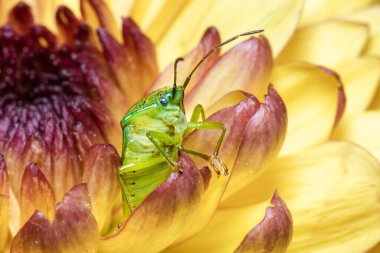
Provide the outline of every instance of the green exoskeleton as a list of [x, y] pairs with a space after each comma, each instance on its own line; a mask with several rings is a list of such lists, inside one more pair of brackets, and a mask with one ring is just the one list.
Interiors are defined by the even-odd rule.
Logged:
[[[183, 103], [185, 90], [190, 81], [193, 74], [204, 61], [209, 56], [218, 48], [240, 37], [262, 32], [264, 30], [257, 30], [237, 35], [222, 43], [209, 51], [192, 70], [181, 87], [176, 85], [176, 70], [177, 64], [182, 58], [176, 60], [174, 66], [174, 82], [173, 86], [160, 89], [151, 93], [132, 106], [121, 120], [121, 125], [123, 132], [122, 158], [122, 163], [119, 169], [119, 178], [122, 190], [124, 212], [127, 213], [131, 212], [154, 190], [164, 182], [165, 182], [172, 172], [182, 172], [178, 166], [179, 151], [185, 152], [202, 158], [208, 161], [217, 174], [228, 175], [228, 169], [218, 157], [218, 153], [224, 137], [226, 129], [222, 123], [206, 121], [203, 107], [199, 105], [196, 106], [189, 122], [187, 122]], [[219, 129], [221, 132], [220, 136], [211, 155], [204, 154], [184, 148], [182, 145], [184, 137], [194, 129]]]

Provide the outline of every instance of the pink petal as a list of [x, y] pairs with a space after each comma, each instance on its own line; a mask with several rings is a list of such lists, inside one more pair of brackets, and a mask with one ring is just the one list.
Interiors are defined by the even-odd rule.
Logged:
[[253, 37], [235, 46], [220, 58], [210, 68], [203, 78], [197, 82], [192, 90], [185, 99], [186, 108], [193, 108], [196, 104], [200, 103], [206, 108], [214, 103], [225, 94], [234, 90], [244, 90], [259, 96], [269, 82], [269, 75], [272, 68], [272, 53], [267, 39], [262, 36], [258, 38]]
[[112, 214], [112, 207], [114, 204], [120, 190], [118, 187], [119, 183], [117, 179], [117, 171], [120, 164], [120, 158], [114, 147], [110, 145], [103, 145], [99, 144], [91, 147], [87, 152], [84, 158], [83, 179], [82, 179], [87, 185], [91, 200], [92, 212], [96, 218], [99, 229], [107, 228], [109, 224]]
[[177, 173], [172, 173], [168, 180], [148, 196], [145, 200], [131, 215], [116, 234], [102, 239], [100, 246], [100, 252], [159, 252], [168, 246], [187, 229], [192, 226], [192, 219], [196, 217], [197, 213], [197, 209], [200, 203], [202, 194], [204, 193], [205, 182], [192, 161], [187, 155], [181, 154], [180, 159], [180, 166], [183, 170], [183, 174]]
[[16, 253], [20, 252], [44, 252], [48, 253], [67, 252], [95, 252], [97, 243], [98, 232], [95, 218], [91, 215], [90, 205], [90, 201], [85, 183], [74, 187], [65, 195], [61, 203], [56, 206], [56, 212], [55, 219], [51, 221], [44, 216], [41, 212], [37, 211], [34, 214], [20, 230], [14, 238], [11, 247], [11, 251]]
[[268, 90], [268, 94], [265, 98], [265, 102], [261, 104], [258, 110], [251, 118], [245, 129], [243, 140], [239, 148], [239, 151], [233, 169], [233, 173], [223, 198], [226, 198], [238, 190], [252, 182], [261, 170], [265, 168], [276, 157], [280, 150], [284, 141], [287, 127], [287, 114], [285, 105], [280, 97], [272, 86], [269, 86]]
[[[186, 78], [199, 61], [206, 55], [209, 50], [220, 44], [220, 37], [218, 32], [216, 28], [212, 27], [206, 30], [201, 39], [198, 46], [189, 53], [183, 57], [184, 61], [180, 62], [177, 67], [177, 84], [179, 85], [183, 84]], [[155, 81], [149, 91], [153, 91], [166, 86], [172, 86], [174, 79], [174, 61], [165, 69]], [[218, 50], [206, 60], [194, 74], [192, 78], [192, 82], [190, 82], [187, 88], [187, 92], [191, 90], [194, 85], [216, 60], [219, 56], [220, 49], [216, 49]]]
[[271, 201], [272, 207], [267, 207], [264, 219], [248, 233], [244, 239], [235, 251], [235, 253], [252, 252], [271, 252], [280, 253], [285, 252], [288, 246], [291, 241], [293, 232], [292, 217], [284, 202], [280, 197], [277, 192], [275, 192]]

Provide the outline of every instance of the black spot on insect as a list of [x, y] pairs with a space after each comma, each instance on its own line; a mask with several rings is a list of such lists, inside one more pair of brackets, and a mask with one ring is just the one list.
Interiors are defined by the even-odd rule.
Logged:
[[165, 105], [169, 102], [168, 101], [165, 97], [161, 97], [159, 100], [162, 105]]

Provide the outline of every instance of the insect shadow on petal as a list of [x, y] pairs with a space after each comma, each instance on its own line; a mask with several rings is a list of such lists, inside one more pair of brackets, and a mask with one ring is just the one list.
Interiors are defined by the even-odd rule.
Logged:
[[[122, 191], [123, 205], [124, 214], [126, 215], [131, 212], [153, 191], [165, 181], [173, 171], [183, 173], [178, 165], [179, 151], [200, 157], [209, 162], [212, 167], [217, 174], [228, 175], [228, 170], [224, 163], [219, 159], [218, 155], [226, 130], [225, 126], [219, 122], [206, 121], [203, 107], [199, 103], [195, 108], [189, 122], [187, 121], [183, 103], [185, 90], [190, 81], [193, 74], [204, 61], [219, 48], [228, 43], [242, 36], [246, 36], [262, 32], [264, 30], [255, 30], [237, 35], [225, 41], [212, 49], [200, 60], [187, 77], [182, 85], [177, 86], [176, 82], [177, 68], [178, 62], [183, 60], [183, 58], [176, 59], [174, 66], [174, 83], [172, 87], [166, 87], [152, 92], [132, 106], [124, 116], [121, 121], [121, 126], [123, 131], [122, 162], [118, 172]], [[182, 146], [183, 140], [190, 132], [197, 129], [217, 129], [222, 131], [211, 155], [203, 154], [196, 151], [187, 149]]]

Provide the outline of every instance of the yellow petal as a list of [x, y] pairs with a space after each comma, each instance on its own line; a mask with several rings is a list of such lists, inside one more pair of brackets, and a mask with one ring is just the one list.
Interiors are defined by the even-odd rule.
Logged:
[[83, 176], [82, 181], [87, 184], [88, 189], [91, 201], [92, 212], [96, 219], [98, 225], [99, 231], [106, 232], [111, 219], [112, 209], [111, 207], [115, 204], [118, 193], [120, 191], [117, 176], [117, 170], [120, 163], [120, 158], [115, 148], [111, 145], [98, 144], [91, 147], [86, 153], [84, 159]]
[[[133, 7], [141, 1], [131, 0], [126, 1], [124, 0], [105, 0], [115, 20], [119, 32], [122, 26], [122, 17], [129, 17]], [[149, 8], [149, 4], [144, 7]]]
[[300, 149], [320, 143], [328, 139], [335, 122], [338, 112], [340, 101], [338, 98], [342, 92], [340, 82], [335, 75], [328, 72], [316, 66], [303, 63], [293, 63], [275, 67], [272, 73], [271, 81], [278, 92], [283, 99], [287, 108], [288, 116], [288, 128], [287, 133], [283, 147], [280, 153], [285, 154], [293, 152]]
[[331, 67], [348, 59], [352, 59], [359, 55], [364, 47], [368, 37], [368, 27], [363, 24], [346, 21], [329, 21], [324, 23], [301, 29], [297, 31], [280, 54], [276, 60], [277, 64], [293, 61], [306, 61], [314, 64], [318, 64], [324, 66]]
[[380, 130], [380, 110], [376, 111], [371, 111], [365, 112], [361, 114], [351, 115], [353, 116], [345, 118], [339, 124], [337, 128], [333, 132], [332, 138], [338, 140], [346, 140], [351, 141], [360, 145], [367, 149], [380, 160]]
[[85, 184], [75, 185], [69, 192], [67, 192], [61, 202], [56, 206], [55, 219], [52, 221], [48, 220], [41, 212], [36, 211], [23, 227], [18, 231], [17, 235], [12, 239], [11, 252], [18, 253], [28, 252], [33, 253], [82, 252], [96, 252], [98, 237], [96, 219], [91, 215], [90, 201]]
[[246, 189], [236, 193], [235, 198], [230, 202], [230, 206], [247, 205], [264, 201], [271, 195], [274, 188], [279, 190], [294, 218], [293, 223], [294, 232], [292, 241], [287, 252], [364, 252], [376, 244], [380, 239], [380, 166], [377, 160], [365, 150], [354, 144], [343, 142], [329, 142], [279, 159], [262, 174]]
[[182, 11], [177, 14], [175, 19], [171, 21], [171, 26], [166, 29], [166, 32], [159, 40], [153, 39], [158, 45], [158, 52], [159, 66], [165, 66], [174, 59], [186, 52], [190, 51], [205, 30], [210, 26], [214, 26], [221, 31], [221, 38], [228, 38], [240, 33], [257, 29], [262, 29], [266, 30], [264, 34], [270, 41], [275, 57], [281, 49], [282, 49], [294, 30], [301, 12], [302, 5], [302, 1], [278, 1], [274, 2], [260, 1], [247, 1], [243, 0], [233, 1], [224, 0], [210, 1], [197, 0], [189, 2]]
[[370, 249], [372, 250], [370, 250], [365, 253], [376, 253], [380, 252], [380, 242], [374, 247]]
[[121, 41], [121, 34], [116, 24], [115, 19], [108, 6], [103, 0], [80, 0], [81, 8], [81, 12], [84, 19], [90, 26], [94, 30], [100, 27], [105, 29], [115, 37], [119, 41]]
[[[380, 24], [379, 20], [380, 14], [380, 5], [375, 5], [368, 8], [343, 16], [338, 19], [342, 20], [346, 20], [353, 21], [360, 23], [367, 24], [369, 25], [369, 30], [372, 35], [378, 33], [380, 33]], [[366, 1], [364, 1], [357, 1], [357, 3], [362, 3]]]
[[376, 2], [376, 0], [360, 0], [362, 1], [350, 0], [307, 0], [305, 2], [304, 11], [300, 23], [300, 27], [302, 27], [317, 23], [324, 20], [340, 15], [352, 12], [366, 7]]
[[55, 197], [54, 192], [52, 188], [42, 172], [37, 166], [38, 165], [32, 163], [26, 167], [22, 178], [20, 190], [20, 195], [21, 221], [22, 226], [30, 217], [37, 209], [50, 220], [53, 220], [55, 213]]
[[373, 57], [363, 57], [351, 60], [347, 60], [344, 62], [335, 66], [334, 69], [339, 75], [343, 84], [347, 100], [345, 115], [349, 115], [355, 113], [363, 111], [369, 106], [376, 93], [380, 79], [380, 59]]
[[202, 174], [198, 171], [190, 158], [186, 155], [181, 155], [179, 163], [179, 167], [183, 170], [182, 174], [175, 172], [171, 174], [167, 181], [160, 186], [147, 197], [140, 206], [138, 206], [115, 234], [101, 239], [99, 252], [159, 252], [171, 244], [177, 238], [187, 230], [191, 228], [198, 216], [200, 203], [207, 200], [202, 198], [205, 187], [205, 180]]
[[4, 252], [6, 248], [8, 243], [9, 235], [10, 235], [8, 225], [9, 219], [8, 215], [9, 211], [9, 187], [7, 170], [3, 155], [0, 155], [0, 210], [0, 252]]
[[156, 42], [164, 35], [173, 23], [173, 22], [186, 7], [190, 2], [185, 0], [176, 1], [166, 0], [157, 0], [153, 1], [149, 0], [138, 0], [134, 5], [131, 14], [132, 18], [136, 20], [147, 33], [152, 40]]
[[369, 25], [370, 38], [362, 53], [364, 55], [371, 55], [380, 56], [380, 24], [379, 20], [380, 12], [380, 5], [375, 5], [370, 7], [348, 15], [338, 18], [344, 20], [348, 20]]

